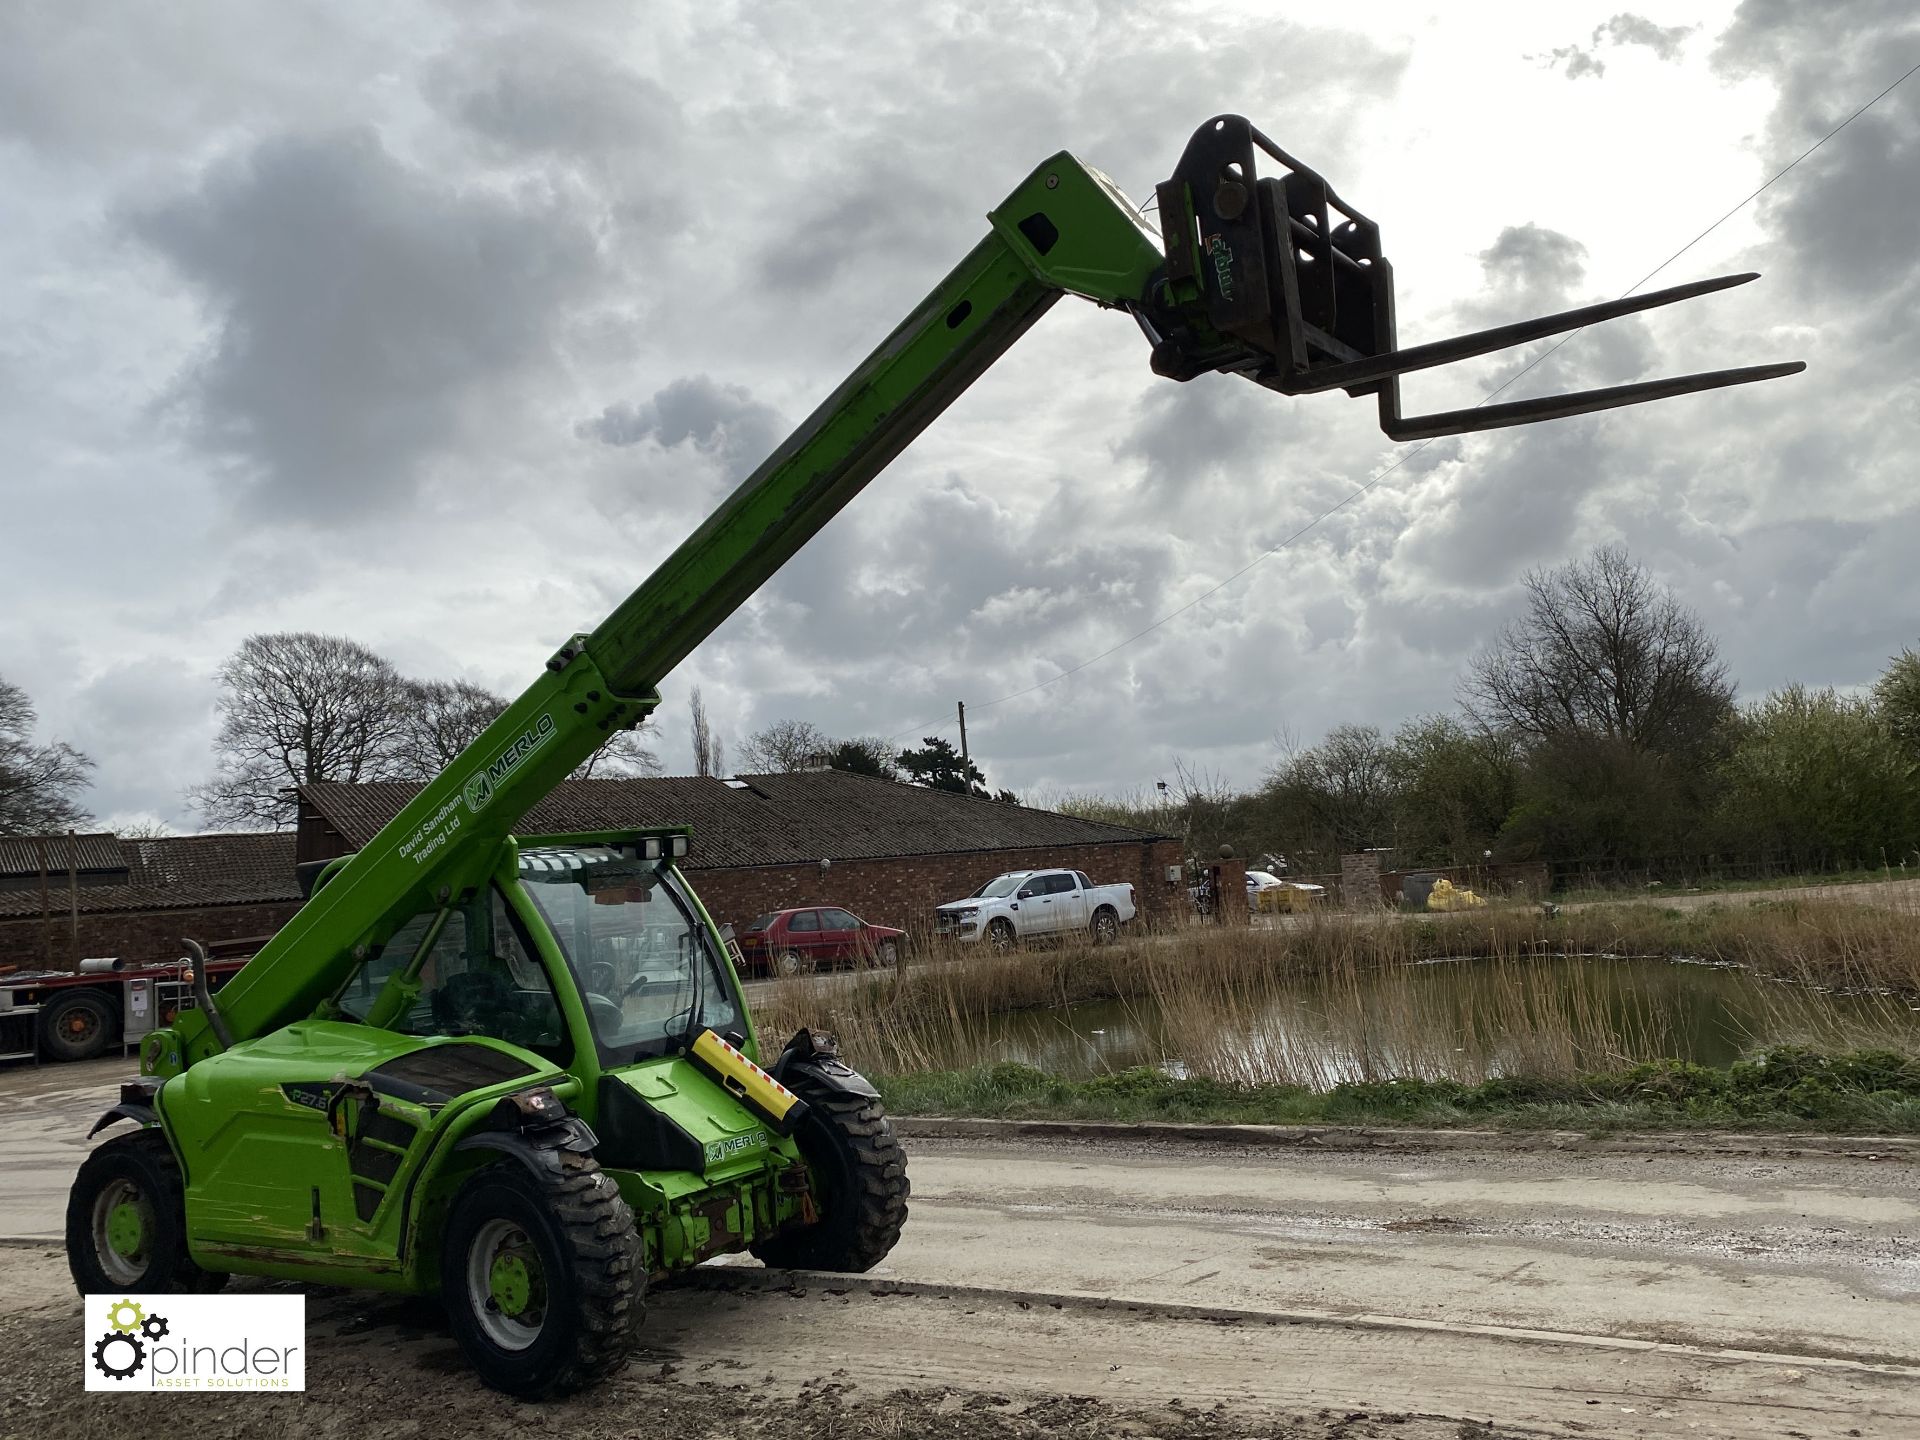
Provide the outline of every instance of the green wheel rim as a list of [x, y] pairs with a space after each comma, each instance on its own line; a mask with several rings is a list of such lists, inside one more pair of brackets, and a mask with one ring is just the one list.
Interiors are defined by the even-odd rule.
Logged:
[[522, 1351], [533, 1345], [545, 1326], [549, 1301], [549, 1280], [538, 1249], [528, 1232], [510, 1219], [495, 1218], [481, 1224], [468, 1250], [466, 1268], [467, 1292], [474, 1319], [487, 1339], [505, 1351]]
[[137, 1260], [144, 1255], [146, 1232], [145, 1220], [139, 1205], [131, 1201], [122, 1201], [112, 1206], [107, 1221], [107, 1237], [110, 1247], [117, 1255], [130, 1260]]
[[132, 1287], [143, 1281], [150, 1266], [156, 1233], [156, 1217], [153, 1202], [132, 1179], [116, 1177], [103, 1186], [95, 1198], [91, 1210], [89, 1230], [95, 1257], [105, 1277], [117, 1287]]
[[518, 1254], [501, 1254], [495, 1258], [490, 1269], [490, 1288], [491, 1296], [501, 1312], [510, 1317], [518, 1317], [526, 1310], [531, 1297], [531, 1281], [525, 1261]]

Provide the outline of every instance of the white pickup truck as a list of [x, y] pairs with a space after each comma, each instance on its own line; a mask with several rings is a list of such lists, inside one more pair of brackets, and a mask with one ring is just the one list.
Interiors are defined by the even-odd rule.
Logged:
[[1097, 945], [1116, 941], [1121, 925], [1135, 918], [1133, 885], [1124, 883], [1095, 886], [1083, 872], [1062, 869], [1013, 871], [996, 877], [966, 899], [943, 904], [936, 909], [936, 934], [965, 944], [985, 939], [995, 950], [1008, 950], [1025, 939], [1046, 936], [1088, 935]]

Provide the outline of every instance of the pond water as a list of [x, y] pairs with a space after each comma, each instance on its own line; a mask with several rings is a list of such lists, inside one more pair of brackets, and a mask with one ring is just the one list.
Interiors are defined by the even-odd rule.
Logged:
[[1245, 1082], [1287, 1082], [1323, 1086], [1342, 1081], [1412, 1075], [1473, 1081], [1505, 1073], [1551, 1074], [1617, 1069], [1636, 1061], [1672, 1057], [1718, 1067], [1771, 1043], [1859, 1046], [1919, 1028], [1920, 1017], [1903, 998], [1839, 996], [1765, 979], [1734, 968], [1648, 958], [1540, 956], [1521, 961], [1454, 960], [1349, 975], [1265, 982], [1257, 992], [1202, 1000], [1114, 1000], [1000, 1014], [941, 1059], [955, 1067], [1012, 1060], [1075, 1079], [1144, 1064]]

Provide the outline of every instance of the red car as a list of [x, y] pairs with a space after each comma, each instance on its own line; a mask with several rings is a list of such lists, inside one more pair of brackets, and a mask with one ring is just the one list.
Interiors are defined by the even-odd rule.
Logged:
[[868, 923], [837, 906], [783, 909], [758, 916], [737, 938], [748, 972], [766, 975], [794, 975], [851, 963], [896, 964], [905, 943], [904, 930]]

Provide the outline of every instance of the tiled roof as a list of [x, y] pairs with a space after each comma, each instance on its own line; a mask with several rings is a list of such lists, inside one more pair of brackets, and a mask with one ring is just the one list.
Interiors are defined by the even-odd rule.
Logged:
[[[517, 830], [528, 835], [690, 824], [694, 833], [688, 869], [708, 869], [1080, 845], [1136, 842], [1164, 837], [1151, 832], [837, 771], [811, 771], [725, 779], [682, 777], [571, 781], [561, 784], [528, 814]], [[363, 846], [418, 791], [411, 783], [318, 783], [301, 787], [301, 798], [352, 848]]]
[[71, 855], [76, 868], [80, 873], [121, 870], [128, 868], [128, 858], [123, 856], [121, 842], [111, 833], [77, 835], [19, 836], [0, 837], [0, 877], [29, 877], [37, 881], [43, 863], [50, 874], [66, 875]]
[[[78, 907], [82, 913], [175, 908], [300, 900], [301, 896], [295, 873], [295, 837], [291, 832], [207, 835], [116, 841], [129, 873], [127, 884], [82, 883], [77, 891]], [[23, 890], [0, 890], [0, 917], [38, 916], [42, 911], [38, 885]], [[56, 914], [66, 913], [72, 895], [64, 883], [51, 886], [50, 905]]]

